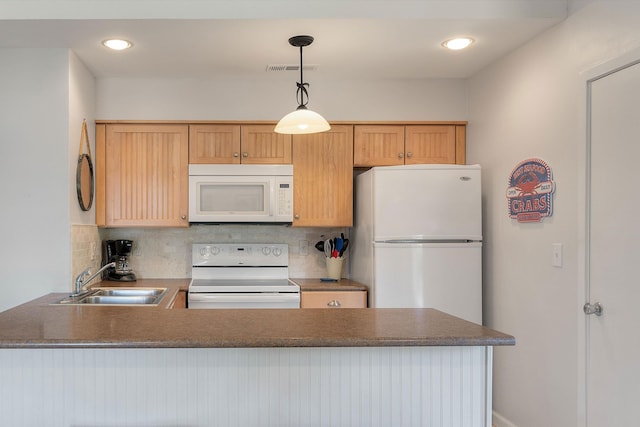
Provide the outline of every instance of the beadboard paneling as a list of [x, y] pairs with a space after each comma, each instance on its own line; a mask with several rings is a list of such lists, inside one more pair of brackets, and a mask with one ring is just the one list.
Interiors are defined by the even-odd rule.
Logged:
[[490, 371], [484, 367], [491, 361], [491, 347], [377, 347], [370, 348], [159, 349], [84, 349], [0, 350], [0, 410], [4, 424], [15, 426], [367, 426], [444, 426], [487, 427], [487, 407], [490, 402]]

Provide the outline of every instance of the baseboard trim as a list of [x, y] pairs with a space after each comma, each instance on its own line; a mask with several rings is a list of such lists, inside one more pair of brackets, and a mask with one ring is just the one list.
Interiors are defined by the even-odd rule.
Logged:
[[500, 414], [494, 410], [493, 412], [492, 410], [492, 418], [493, 426], [496, 427], [518, 427], [518, 426], [510, 421], [505, 417]]

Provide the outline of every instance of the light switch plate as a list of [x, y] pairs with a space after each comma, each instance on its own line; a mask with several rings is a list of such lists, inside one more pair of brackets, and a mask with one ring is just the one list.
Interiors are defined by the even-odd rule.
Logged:
[[563, 263], [563, 248], [561, 243], [553, 243], [552, 246], [552, 266], [557, 267], [562, 267]]

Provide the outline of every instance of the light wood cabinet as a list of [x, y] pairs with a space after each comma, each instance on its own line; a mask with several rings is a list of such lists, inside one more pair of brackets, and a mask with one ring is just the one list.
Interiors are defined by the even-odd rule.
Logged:
[[188, 227], [188, 164], [294, 164], [294, 227], [350, 227], [353, 223], [353, 168], [416, 163], [465, 163], [466, 125], [462, 122], [410, 124], [398, 123], [334, 125], [330, 131], [306, 135], [282, 135], [274, 132], [272, 124], [248, 123], [102, 123], [96, 124], [96, 221], [99, 226], [116, 227], [151, 226]]
[[460, 125], [354, 125], [354, 167], [361, 167], [412, 164], [439, 163], [444, 164], [464, 164], [466, 160], [466, 126]]
[[404, 164], [404, 159], [405, 143], [404, 138], [405, 126], [371, 125], [354, 125], [354, 166], [359, 167], [390, 165], [400, 165]]
[[301, 308], [367, 308], [367, 291], [303, 291], [301, 294]]
[[96, 221], [98, 226], [118, 227], [147, 226], [176, 227], [188, 227], [188, 126], [171, 124], [97, 124], [96, 130]]
[[275, 133], [273, 125], [241, 125], [241, 141], [242, 163], [253, 164], [292, 164], [292, 136], [288, 135]]
[[292, 151], [294, 174], [294, 227], [337, 227], [341, 226], [346, 227], [353, 226], [353, 125], [334, 125], [330, 131], [320, 133], [304, 135], [294, 135]]
[[292, 140], [291, 135], [278, 134], [273, 131], [274, 125], [228, 125], [224, 124], [216, 125], [189, 125], [189, 163], [196, 164], [291, 164], [291, 154]]
[[240, 125], [189, 125], [189, 164], [227, 164], [240, 163]]

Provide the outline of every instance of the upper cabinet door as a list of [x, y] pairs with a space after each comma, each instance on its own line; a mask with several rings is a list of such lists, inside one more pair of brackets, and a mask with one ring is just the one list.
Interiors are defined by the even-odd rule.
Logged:
[[416, 125], [416, 126], [405, 126], [405, 164], [418, 164], [431, 163], [452, 164], [456, 163], [456, 125]]
[[465, 164], [466, 142], [466, 126], [462, 124], [441, 125], [435, 124], [427, 124], [423, 125], [354, 125], [354, 167], [388, 166], [392, 165], [437, 163], [450, 164]]
[[273, 132], [274, 125], [212, 125], [190, 125], [189, 130], [189, 164], [291, 164], [291, 135], [283, 135]]
[[354, 166], [359, 167], [379, 166], [388, 165], [400, 165], [404, 164], [405, 148], [405, 127], [393, 125], [356, 125], [354, 128]]
[[115, 124], [113, 125], [97, 125], [96, 131], [97, 163], [96, 220], [98, 225], [117, 227], [148, 226], [188, 227], [188, 126], [167, 124]]
[[348, 227], [353, 225], [353, 125], [334, 125], [330, 131], [320, 133], [293, 136], [294, 200], [294, 227]]
[[273, 125], [241, 125], [241, 162], [247, 164], [291, 164], [292, 160], [292, 139], [291, 135], [287, 135], [275, 133]]
[[240, 125], [189, 125], [189, 163], [194, 164], [239, 164], [241, 161], [241, 138]]

